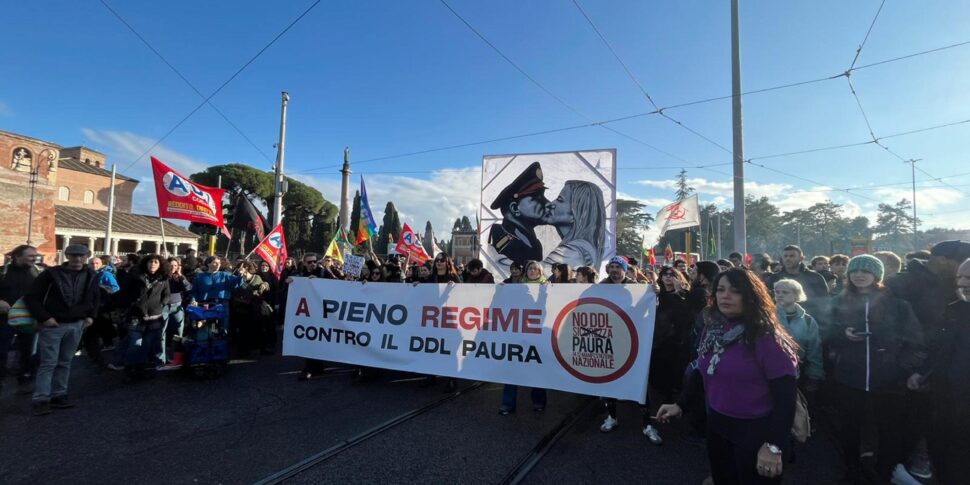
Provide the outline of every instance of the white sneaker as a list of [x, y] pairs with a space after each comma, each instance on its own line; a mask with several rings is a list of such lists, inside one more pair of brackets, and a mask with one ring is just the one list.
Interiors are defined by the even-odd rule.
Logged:
[[605, 433], [610, 432], [618, 426], [618, 421], [611, 416], [607, 416], [607, 417], [601, 425], [600, 430]]
[[902, 464], [897, 464], [892, 474], [891, 483], [897, 485], [921, 485], [923, 484], [910, 474]]
[[648, 439], [651, 443], [658, 446], [663, 444], [663, 441], [656, 428], [655, 429], [652, 425], [648, 425], [643, 429], [643, 433]]

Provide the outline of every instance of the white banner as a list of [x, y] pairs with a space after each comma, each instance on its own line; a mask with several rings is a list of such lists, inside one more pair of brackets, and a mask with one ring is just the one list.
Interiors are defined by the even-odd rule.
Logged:
[[694, 195], [673, 203], [661, 209], [656, 216], [656, 227], [660, 227], [660, 236], [663, 236], [668, 230], [672, 230], [698, 226], [700, 225], [700, 217], [698, 199], [697, 195]]
[[430, 284], [361, 283], [326, 279], [296, 278], [289, 289], [284, 330], [283, 354], [419, 373], [518, 385], [645, 402], [656, 305], [655, 295], [649, 285], [575, 284], [544, 285]]

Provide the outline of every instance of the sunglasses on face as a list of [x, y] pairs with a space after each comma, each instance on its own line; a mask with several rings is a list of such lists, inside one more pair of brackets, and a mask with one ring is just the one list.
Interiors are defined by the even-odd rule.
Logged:
[[306, 261], [306, 264], [317, 264], [318, 261], [317, 260], [314, 260], [310, 261]]

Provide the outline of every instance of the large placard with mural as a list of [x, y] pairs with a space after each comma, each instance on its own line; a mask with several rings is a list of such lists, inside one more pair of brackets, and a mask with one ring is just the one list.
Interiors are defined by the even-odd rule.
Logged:
[[564, 263], [571, 267], [590, 266], [603, 273], [606, 263], [616, 252], [616, 149], [598, 149], [567, 152], [484, 156], [480, 211], [480, 256], [486, 268], [498, 277], [507, 278], [509, 263], [535, 260], [543, 262], [549, 275], [551, 264]]
[[324, 279], [295, 278], [288, 295], [284, 333], [283, 354], [419, 373], [550, 389], [645, 402], [657, 297], [649, 285], [515, 284], [406, 285], [390, 283], [363, 283]]

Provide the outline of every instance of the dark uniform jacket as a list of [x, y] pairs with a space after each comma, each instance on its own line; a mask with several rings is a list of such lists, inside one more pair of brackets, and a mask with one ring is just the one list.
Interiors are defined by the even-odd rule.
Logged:
[[519, 226], [507, 220], [503, 220], [501, 224], [492, 224], [489, 234], [489, 244], [493, 246], [497, 252], [508, 258], [512, 261], [522, 263], [528, 260], [543, 260], [541, 243], [535, 235], [533, 230]]

